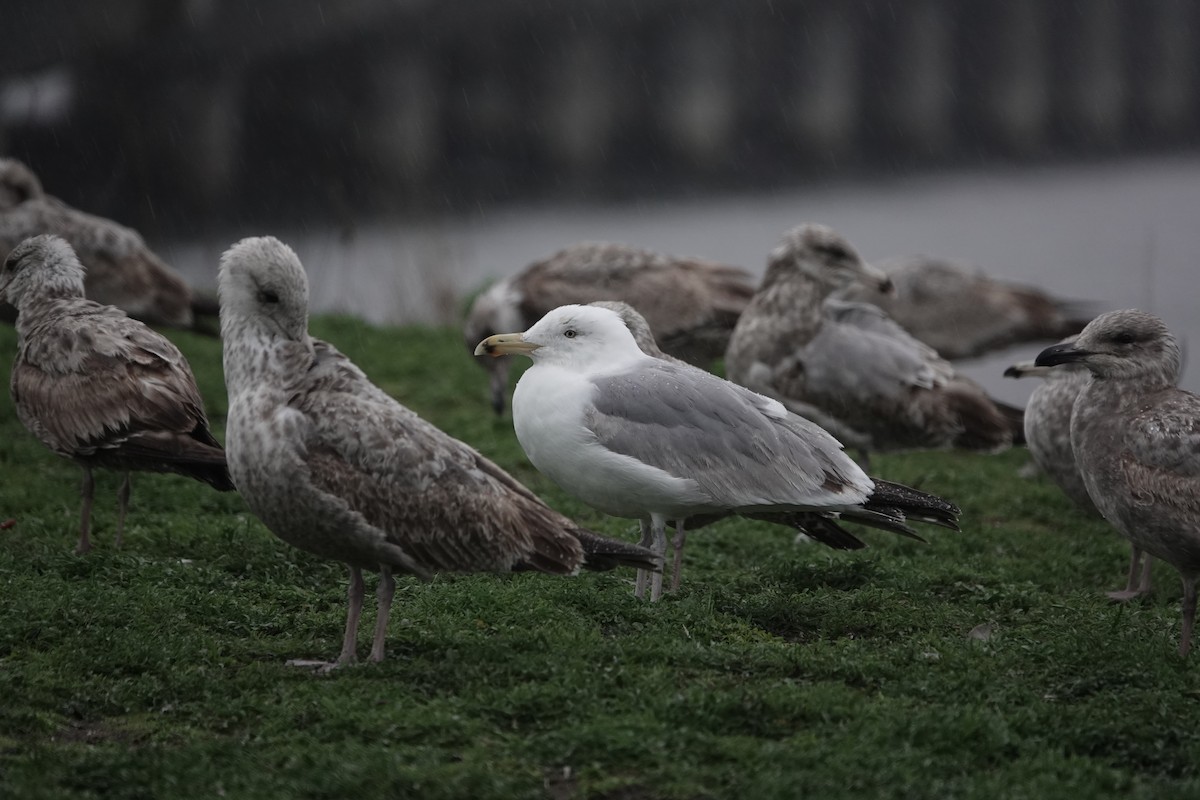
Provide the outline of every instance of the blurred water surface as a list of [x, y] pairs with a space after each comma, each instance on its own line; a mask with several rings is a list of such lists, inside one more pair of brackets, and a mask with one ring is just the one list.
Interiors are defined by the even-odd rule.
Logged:
[[[1200, 336], [1200, 156], [1174, 156], [1082, 164], [952, 172], [799, 187], [793, 190], [603, 206], [559, 205], [503, 208], [462, 217], [370, 223], [350, 231], [314, 226], [272, 230], [235, 229], [200, 241], [179, 241], [160, 246], [166, 256], [197, 286], [214, 287], [216, 263], [222, 250], [240, 236], [271, 233], [293, 245], [308, 268], [314, 310], [349, 312], [380, 323], [457, 323], [467, 294], [568, 244], [583, 240], [608, 240], [738, 264], [761, 274], [766, 255], [787, 228], [808, 220], [828, 224], [847, 236], [867, 259], [920, 252], [970, 260], [996, 276], [1040, 286], [1063, 296], [1094, 301], [1101, 308], [1139, 307], [1158, 313], [1193, 350]], [[1002, 379], [1003, 368], [1012, 361], [1034, 356], [1037, 346], [1016, 348], [960, 366], [1002, 400], [1022, 403], [1035, 384]], [[1200, 392], [1199, 370], [1187, 369], [1183, 386]]]

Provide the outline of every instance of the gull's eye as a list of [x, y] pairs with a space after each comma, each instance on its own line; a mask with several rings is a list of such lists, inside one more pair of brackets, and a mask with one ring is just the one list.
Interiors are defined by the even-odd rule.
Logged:
[[1126, 345], [1134, 343], [1135, 339], [1134, 335], [1131, 332], [1125, 331], [1119, 333], [1114, 336], [1114, 341], [1120, 344]]
[[577, 332], [573, 329], [566, 329], [563, 334], [566, 338], [572, 339], [577, 336]]
[[268, 289], [259, 289], [257, 296], [259, 301], [264, 304], [275, 304], [279, 302], [279, 296], [275, 291]]

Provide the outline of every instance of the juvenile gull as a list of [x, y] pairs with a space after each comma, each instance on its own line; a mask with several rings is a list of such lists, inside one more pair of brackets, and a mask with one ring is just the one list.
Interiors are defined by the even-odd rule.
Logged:
[[1020, 411], [994, 402], [977, 384], [955, 373], [954, 368], [933, 349], [912, 337], [876, 306], [833, 299], [831, 295], [856, 281], [880, 291], [892, 291], [889, 276], [862, 261], [846, 240], [828, 227], [810, 224], [790, 230], [770, 256], [762, 284], [736, 326], [726, 354], [726, 368], [730, 380], [777, 399], [793, 411], [815, 421], [860, 451], [955, 447], [988, 452], [1001, 450], [1023, 437]]
[[1071, 441], [1087, 490], [1102, 516], [1134, 545], [1127, 591], [1136, 592], [1137, 566], [1142, 551], [1169, 563], [1179, 571], [1183, 580], [1182, 625], [1179, 652], [1185, 655], [1189, 649], [1196, 611], [1196, 584], [1200, 571], [1200, 397], [1175, 387], [1180, 370], [1180, 353], [1175, 339], [1160, 318], [1138, 310], [1107, 312], [1089, 323], [1073, 344], [1057, 344], [1043, 351], [1035, 361], [1040, 367], [1079, 362], [1088, 368], [1093, 376], [1077, 396], [1071, 419]]
[[[527, 354], [535, 362], [519, 381], [513, 397], [513, 420], [518, 439], [533, 464], [571, 494], [609, 515], [639, 519], [656, 553], [666, 552], [665, 523], [700, 518], [704, 523], [733, 514], [754, 517], [802, 513], [821, 517], [830, 525], [839, 517], [911, 535], [906, 518], [955, 528], [958, 509], [939, 498], [895, 484], [873, 481], [842, 451], [839, 442], [819, 427], [787, 411], [781, 404], [693, 367], [644, 354], [618, 313], [604, 307], [570, 305], [552, 311], [524, 333], [490, 335], [479, 344], [476, 354]], [[652, 577], [651, 601], [661, 595], [661, 575]]]
[[881, 294], [870, 287], [851, 286], [841, 295], [842, 299], [878, 305], [891, 318], [916, 338], [934, 348], [941, 356], [951, 359], [969, 358], [1022, 342], [1059, 339], [1077, 333], [1093, 316], [1082, 302], [1059, 299], [1037, 288], [995, 279], [972, 265], [948, 259], [919, 255], [878, 260], [874, 264], [890, 277], [896, 289], [895, 293]]
[[148, 248], [138, 233], [113, 221], [82, 212], [45, 193], [36, 175], [22, 161], [0, 157], [0, 258], [4, 257], [22, 240], [40, 234], [56, 234], [68, 242], [85, 268], [84, 288], [88, 298], [102, 304], [115, 305], [137, 319], [153, 324], [191, 329], [195, 323], [193, 311], [214, 315], [216, 310], [194, 295], [185, 280]]
[[[677, 257], [619, 244], [584, 242], [564, 249], [548, 258], [529, 265], [521, 273], [497, 282], [475, 300], [463, 325], [467, 348], [473, 350], [477, 342], [494, 331], [526, 329], [551, 310], [562, 305], [603, 300], [620, 300], [635, 304], [649, 323], [655, 338], [666, 352], [691, 363], [706, 364], [722, 356], [739, 315], [755, 292], [750, 274], [740, 268], [694, 258]], [[503, 410], [511, 359], [504, 357], [479, 362], [489, 373], [493, 408], [499, 415]]]
[[232, 490], [223, 450], [210, 431], [198, 389], [186, 359], [172, 343], [116, 308], [102, 305], [84, 298], [84, 271], [69, 244], [57, 236], [41, 235], [21, 243], [9, 254], [0, 273], [0, 298], [17, 307], [18, 353], [12, 370], [11, 391], [19, 419], [39, 440], [54, 452], [76, 462], [83, 471], [81, 524], [78, 554], [91, 548], [89, 534], [94, 485], [92, 471], [97, 466], [125, 473], [119, 492], [119, 512], [116, 544], [120, 547], [129, 497], [131, 470], [175, 473], [201, 480], [220, 490]]
[[535, 570], [555, 574], [573, 574], [581, 568], [606, 569], [621, 564], [658, 569], [658, 558], [642, 548], [592, 534], [546, 506], [531, 492], [478, 452], [433, 426], [373, 385], [361, 370], [329, 344], [308, 336], [308, 288], [305, 273], [295, 253], [275, 238], [243, 239], [223, 255], [219, 272], [220, 311], [226, 385], [229, 393], [228, 449], [233, 479], [251, 509], [272, 531], [293, 546], [348, 564], [350, 577], [348, 616], [338, 665], [355, 661], [355, 640], [364, 591], [361, 569], [380, 570], [379, 611], [370, 658], [376, 662], [384, 658], [387, 621], [394, 591], [393, 570], [424, 576], [434, 571], [486, 571]]

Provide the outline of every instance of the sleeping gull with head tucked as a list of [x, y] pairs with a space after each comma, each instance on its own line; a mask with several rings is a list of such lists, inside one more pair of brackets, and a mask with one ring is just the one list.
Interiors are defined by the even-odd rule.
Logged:
[[81, 523], [77, 554], [91, 550], [90, 529], [94, 485], [92, 470], [97, 467], [122, 471], [116, 544], [120, 547], [129, 499], [131, 470], [175, 473], [203, 481], [222, 491], [232, 490], [223, 450], [210, 431], [203, 404], [187, 359], [170, 341], [118, 309], [84, 298], [84, 270], [69, 244], [58, 236], [40, 235], [20, 243], [9, 254], [0, 273], [0, 298], [17, 307], [18, 352], [11, 375], [11, 391], [19, 420], [50, 450], [77, 463], [83, 471]]
[[1129, 588], [1133, 588], [1140, 550], [1168, 562], [1180, 572], [1183, 582], [1182, 627], [1179, 651], [1185, 655], [1189, 649], [1196, 611], [1196, 585], [1200, 572], [1200, 397], [1176, 387], [1180, 366], [1180, 351], [1173, 335], [1159, 317], [1133, 309], [1103, 314], [1088, 324], [1075, 342], [1048, 347], [1035, 360], [1040, 367], [1079, 362], [1093, 375], [1076, 399], [1071, 420], [1071, 442], [1088, 492], [1103, 517], [1134, 545]]
[[726, 367], [730, 380], [779, 400], [791, 410], [817, 422], [847, 444], [865, 453], [874, 450], [957, 448], [989, 452], [1004, 449], [1022, 436], [1020, 411], [997, 404], [977, 384], [958, 374], [936, 351], [911, 336], [874, 305], [836, 300], [831, 295], [857, 281], [884, 292], [892, 290], [888, 276], [865, 262], [842, 236], [826, 226], [810, 224], [791, 229], [770, 256], [761, 286], [734, 329], [726, 355]]
[[873, 265], [886, 272], [897, 291], [884, 294], [862, 285], [850, 287], [840, 295], [843, 300], [875, 304], [914, 337], [934, 348], [942, 356], [949, 359], [971, 358], [1018, 343], [1041, 340], [1052, 341], [1079, 332], [1092, 317], [1086, 303], [1057, 298], [1040, 289], [993, 278], [974, 265], [960, 261], [923, 255], [878, 259]]
[[195, 313], [215, 314], [215, 308], [195, 295], [185, 280], [149, 248], [137, 232], [111, 220], [80, 211], [45, 193], [37, 176], [28, 166], [16, 159], [0, 157], [0, 260], [23, 239], [41, 234], [56, 234], [68, 242], [85, 268], [84, 286], [87, 297], [99, 303], [117, 306], [132, 317], [151, 324], [190, 328], [196, 325]]
[[640, 547], [595, 535], [554, 511], [503, 470], [469, 446], [439, 430], [383, 392], [333, 346], [308, 335], [308, 291], [306, 275], [295, 253], [275, 238], [243, 239], [223, 255], [218, 276], [225, 376], [230, 401], [227, 436], [230, 471], [249, 507], [276, 535], [298, 548], [348, 564], [350, 577], [348, 614], [339, 665], [354, 662], [356, 633], [364, 592], [361, 570], [378, 570], [382, 576], [378, 591], [379, 610], [370, 657], [373, 662], [384, 659], [387, 621], [394, 592], [393, 570], [423, 576], [436, 571], [461, 572], [531, 570], [566, 575], [583, 568], [606, 569], [623, 563], [645, 569], [659, 569], [657, 557]]
[[[569, 493], [607, 514], [639, 519], [656, 553], [666, 552], [666, 522], [708, 517], [772, 515], [799, 512], [819, 515], [831, 522], [838, 517], [898, 532], [910, 532], [905, 518], [956, 528], [957, 508], [942, 499], [898, 485], [872, 481], [842, 450], [840, 444], [822, 428], [787, 411], [780, 403], [693, 367], [659, 359], [642, 351], [618, 313], [608, 308], [572, 305], [555, 309], [524, 333], [490, 335], [478, 345], [477, 355], [526, 354], [535, 362], [519, 381], [512, 400], [515, 434], [532, 463]], [[651, 601], [661, 595], [661, 574], [652, 577]]]
[[[610, 300], [633, 302], [645, 316], [655, 336], [667, 353], [695, 364], [706, 364], [722, 356], [736, 321], [755, 291], [749, 273], [740, 268], [697, 258], [676, 256], [617, 243], [581, 242], [531, 264], [519, 273], [494, 284], [474, 300], [463, 329], [468, 350], [484, 337], [499, 330], [526, 329], [552, 309], [568, 304]], [[497, 414], [503, 412], [510, 358], [502, 357], [480, 362], [489, 372], [493, 407]]]

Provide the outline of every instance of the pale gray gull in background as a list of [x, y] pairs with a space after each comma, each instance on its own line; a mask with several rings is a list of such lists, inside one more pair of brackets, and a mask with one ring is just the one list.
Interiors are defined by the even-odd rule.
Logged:
[[[706, 522], [733, 514], [755, 517], [801, 512], [823, 516], [831, 525], [838, 517], [893, 531], [911, 533], [905, 518], [956, 528], [957, 508], [939, 498], [895, 484], [875, 483], [843, 452], [839, 443], [821, 428], [786, 411], [780, 403], [693, 367], [643, 353], [619, 313], [604, 307], [570, 305], [552, 311], [524, 333], [490, 335], [479, 344], [476, 355], [527, 354], [534, 362], [519, 381], [513, 396], [513, 420], [518, 439], [533, 464], [571, 494], [608, 515], [638, 519], [655, 552], [666, 552], [665, 524], [699, 518]], [[661, 595], [661, 574], [652, 577], [651, 601]]]
[[[524, 330], [557, 306], [603, 300], [619, 300], [634, 303], [650, 324], [654, 337], [667, 353], [702, 366], [722, 356], [736, 321], [755, 291], [751, 275], [743, 269], [701, 259], [672, 256], [619, 244], [586, 242], [570, 246], [489, 287], [473, 302], [464, 326], [465, 341], [471, 351], [482, 338], [497, 331]], [[493, 408], [498, 415], [503, 412], [511, 359], [504, 357], [480, 362], [489, 372]]]
[[1105, 313], [1088, 324], [1073, 344], [1057, 344], [1041, 352], [1035, 361], [1040, 367], [1079, 362], [1090, 370], [1092, 377], [1076, 399], [1071, 422], [1071, 441], [1088, 493], [1105, 519], [1133, 544], [1128, 590], [1134, 591], [1140, 550], [1165, 561], [1179, 570], [1183, 581], [1182, 624], [1179, 653], [1187, 655], [1196, 613], [1196, 584], [1200, 571], [1200, 397], [1176, 387], [1180, 369], [1180, 351], [1173, 335], [1159, 318], [1141, 311], [1127, 310]]
[[[791, 512], [770, 512], [746, 514], [749, 518], [792, 527], [808, 541], [815, 540], [835, 549], [860, 549], [866, 547], [865, 542], [838, 525], [836, 520], [820, 513], [795, 511]], [[657, 345], [644, 317], [629, 304], [619, 301], [597, 301], [588, 305], [609, 309], [618, 315], [629, 330], [637, 345], [646, 355], [673, 363], [686, 369], [694, 369], [685, 362], [664, 353]], [[680, 583], [683, 550], [688, 530], [696, 530], [730, 516], [731, 514], [710, 514], [676, 521], [676, 534], [672, 541], [674, 553], [670, 591], [677, 591]], [[906, 487], [874, 479], [876, 486], [871, 502], [876, 505], [883, 505], [883, 497], [891, 493], [891, 504], [898, 509], [915, 499], [922, 506], [929, 498], [908, 496]], [[878, 518], [871, 518], [865, 524], [923, 541], [909, 529], [881, 523]], [[643, 544], [647, 544], [648, 524], [643, 523]], [[944, 520], [925, 520], [941, 525]]]
[[950, 359], [971, 358], [1021, 342], [1057, 340], [1079, 332], [1094, 315], [1085, 302], [1059, 299], [1037, 288], [991, 278], [976, 266], [954, 260], [918, 255], [877, 260], [873, 264], [889, 276], [897, 291], [884, 295], [868, 286], [850, 286], [840, 295], [842, 299], [878, 305], [892, 319], [916, 338], [934, 348], [942, 357]]
[[56, 234], [71, 244], [86, 271], [84, 282], [86, 297], [99, 303], [117, 306], [133, 317], [148, 323], [191, 329], [197, 325], [195, 314], [216, 315], [216, 304], [195, 295], [184, 279], [150, 250], [137, 232], [110, 220], [80, 211], [45, 193], [36, 175], [22, 161], [0, 157], [0, 260], [24, 239], [41, 234]]
[[223, 450], [211, 432], [189, 363], [171, 342], [118, 309], [84, 299], [84, 270], [68, 243], [56, 236], [41, 235], [23, 242], [10, 252], [0, 273], [0, 298], [16, 306], [18, 347], [11, 378], [11, 391], [19, 420], [50, 450], [77, 463], [83, 471], [81, 525], [77, 553], [91, 549], [89, 533], [94, 486], [92, 468], [108, 468], [125, 473], [118, 493], [119, 511], [116, 544], [120, 547], [129, 497], [131, 470], [178, 473], [207, 483], [220, 490], [232, 490]]
[[1024, 437], [1021, 411], [991, 400], [979, 385], [956, 373], [952, 365], [925, 344], [912, 337], [876, 306], [833, 299], [832, 294], [857, 281], [882, 293], [893, 290], [889, 276], [864, 262], [844, 238], [826, 226], [810, 224], [791, 229], [770, 256], [762, 284], [736, 326], [727, 350], [725, 366], [729, 379], [781, 401], [791, 410], [817, 422], [847, 444], [864, 453], [875, 450], [958, 448], [988, 452], [1001, 450]]
[[438, 571], [456, 572], [531, 570], [567, 575], [584, 568], [607, 569], [623, 563], [645, 569], [659, 569], [659, 558], [640, 547], [592, 534], [546, 506], [539, 498], [474, 449], [439, 430], [377, 388], [346, 356], [308, 334], [308, 285], [296, 253], [275, 238], [245, 238], [223, 254], [219, 272], [220, 313], [229, 408], [227, 436], [231, 475], [251, 510], [279, 537], [298, 548], [348, 564], [350, 577], [347, 623], [338, 665], [354, 662], [356, 633], [364, 592], [361, 569], [380, 571], [379, 610], [370, 657], [373, 662], [384, 659], [387, 621], [394, 592], [394, 569], [419, 576]]

